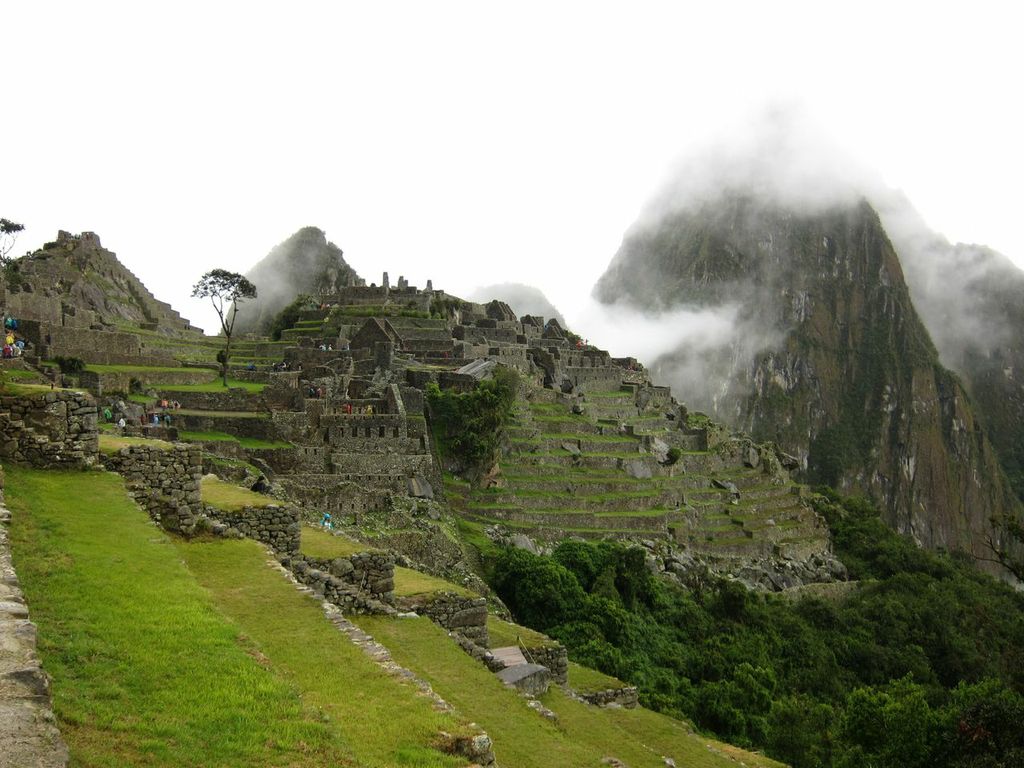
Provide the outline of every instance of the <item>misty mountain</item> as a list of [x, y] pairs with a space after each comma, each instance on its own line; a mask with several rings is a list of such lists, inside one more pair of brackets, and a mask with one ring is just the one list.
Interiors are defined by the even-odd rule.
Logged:
[[344, 260], [342, 249], [328, 241], [324, 232], [316, 227], [304, 227], [276, 246], [245, 275], [256, 285], [259, 298], [241, 303], [235, 330], [240, 333], [267, 333], [275, 316], [300, 294], [320, 295], [351, 285], [361, 285], [365, 283]]
[[555, 318], [562, 327], [566, 326], [564, 318], [541, 290], [533, 286], [519, 283], [502, 283], [475, 289], [468, 297], [469, 300], [484, 303], [496, 299], [507, 303], [519, 318], [525, 315], [541, 316], [547, 319]]
[[760, 193], [723, 193], [648, 213], [630, 230], [594, 292], [599, 301], [623, 304], [656, 313], [687, 307], [711, 317], [729, 307], [732, 330], [714, 346], [685, 345], [653, 362], [652, 373], [670, 383], [689, 404], [763, 440], [773, 440], [798, 457], [809, 481], [827, 483], [846, 493], [866, 493], [883, 504], [889, 523], [930, 548], [965, 549], [984, 556], [986, 538], [995, 534], [990, 519], [1019, 514], [1021, 509], [962, 384], [944, 366], [912, 299], [900, 260], [875, 210], [865, 201], [834, 200], [808, 207]]

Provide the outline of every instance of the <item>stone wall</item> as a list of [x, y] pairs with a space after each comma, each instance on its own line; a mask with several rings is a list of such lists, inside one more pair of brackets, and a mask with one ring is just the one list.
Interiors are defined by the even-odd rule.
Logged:
[[191, 414], [185, 414], [171, 410], [172, 418], [177, 427], [182, 430], [202, 432], [218, 431], [228, 433], [240, 437], [247, 437], [266, 440], [273, 440], [282, 439], [273, 422], [269, 419], [258, 415], [250, 417], [242, 416], [231, 417]]
[[399, 599], [398, 605], [408, 610], [413, 610], [420, 614], [428, 617], [446, 630], [460, 634], [477, 645], [489, 647], [489, 637], [486, 623], [487, 619], [486, 598], [481, 598], [460, 596], [453, 593], [444, 592], [431, 595]]
[[267, 544], [277, 553], [298, 553], [300, 542], [299, 510], [294, 507], [271, 504], [264, 506], [246, 506], [239, 510], [227, 511], [208, 505], [203, 506], [207, 516], [244, 536]]
[[[169, 391], [164, 394], [169, 398], [177, 400], [184, 409], [235, 412], [266, 411], [267, 407], [263, 397], [259, 395], [250, 393], [242, 388], [226, 388], [221, 391], [211, 392], [203, 392], [183, 391], [177, 392]], [[160, 387], [156, 385], [155, 390], [160, 391]]]
[[201, 448], [180, 444], [169, 448], [145, 446], [133, 446], [121, 449], [117, 454], [102, 457], [105, 467], [122, 475], [125, 479], [128, 492], [152, 517], [166, 529], [191, 536], [203, 511], [200, 488], [202, 467]]
[[638, 689], [634, 686], [626, 686], [618, 688], [612, 688], [600, 691], [583, 693], [576, 692], [577, 696], [587, 703], [602, 707], [613, 705], [629, 708], [635, 708], [638, 704]]
[[395, 557], [390, 553], [371, 551], [365, 551], [352, 554], [347, 557], [340, 557], [328, 560], [305, 555], [301, 557], [309, 567], [324, 571], [331, 575], [357, 587], [379, 601], [389, 604], [394, 604], [394, 577]]
[[[145, 389], [158, 388], [162, 384], [201, 384], [209, 381], [214, 372], [208, 369], [193, 369], [181, 368], [173, 371], [106, 371], [100, 372], [87, 370], [78, 375], [81, 386], [98, 395], [115, 392], [130, 393], [132, 381], [137, 379]], [[177, 363], [171, 362], [166, 366], [174, 367]]]
[[552, 680], [560, 684], [566, 684], [568, 677], [568, 660], [566, 648], [559, 644], [531, 647], [526, 647], [525, 654], [528, 660], [546, 667], [550, 671]]
[[0, 767], [62, 768], [68, 764], [68, 751], [56, 726], [51, 707], [49, 678], [42, 669], [36, 646], [36, 627], [31, 621], [12, 562], [7, 530], [11, 515], [3, 504], [2, 487], [2, 470], [0, 470]]
[[0, 458], [48, 468], [82, 468], [95, 465], [98, 454], [97, 412], [94, 400], [86, 394], [67, 391], [53, 391], [30, 395], [12, 395], [0, 397]]

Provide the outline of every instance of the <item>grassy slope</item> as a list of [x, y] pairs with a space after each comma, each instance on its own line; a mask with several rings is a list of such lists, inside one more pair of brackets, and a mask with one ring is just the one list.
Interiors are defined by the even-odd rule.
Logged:
[[391, 679], [322, 619], [317, 602], [300, 594], [264, 563], [267, 557], [255, 543], [244, 541], [177, 545], [151, 525], [143, 513], [126, 498], [119, 478], [109, 474], [42, 472], [7, 467], [7, 498], [15, 513], [12, 534], [15, 562], [36, 621], [45, 668], [54, 678], [54, 705], [75, 764], [91, 766], [212, 766], [459, 765], [457, 761], [426, 747], [439, 729], [458, 730], [455, 718], [434, 712], [412, 689]]
[[549, 768], [553, 766], [598, 766], [603, 757], [614, 755], [632, 768], [664, 768], [663, 756], [672, 757], [678, 765], [693, 768], [735, 768], [736, 762], [712, 750], [731, 752], [749, 767], [778, 766], [774, 761], [720, 744], [691, 733], [685, 724], [646, 710], [609, 710], [590, 707], [568, 699], [559, 689], [552, 689], [542, 701], [559, 714], [559, 724], [552, 724], [528, 708], [525, 701], [447, 639], [443, 630], [426, 619], [391, 619], [380, 617], [357, 617], [357, 623], [390, 649], [397, 661], [428, 680], [435, 690], [461, 711], [471, 715], [494, 739], [497, 759], [502, 768]]

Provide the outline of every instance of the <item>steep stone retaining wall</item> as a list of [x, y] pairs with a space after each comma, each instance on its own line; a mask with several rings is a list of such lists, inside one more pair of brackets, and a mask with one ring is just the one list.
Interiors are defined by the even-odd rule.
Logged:
[[478, 646], [489, 647], [489, 637], [486, 623], [487, 619], [486, 599], [460, 596], [452, 593], [440, 593], [420, 598], [406, 598], [398, 601], [400, 606], [412, 610], [429, 618], [446, 630], [460, 634]]
[[34, 768], [62, 768], [68, 764], [68, 751], [54, 722], [50, 699], [49, 679], [41, 667], [36, 648], [36, 627], [31, 621], [12, 563], [7, 528], [10, 521], [10, 513], [3, 504], [2, 489], [2, 474], [0, 474], [0, 768], [19, 768], [30, 765]]
[[568, 664], [567, 649], [563, 646], [557, 644], [525, 648], [527, 658], [535, 663], [547, 667], [550, 672], [553, 681], [560, 684], [566, 684], [568, 677]]
[[[389, 604], [393, 597], [393, 579], [386, 576], [389, 568], [393, 577], [394, 561], [389, 556], [379, 553], [358, 553], [348, 558], [339, 558], [329, 561], [299, 555], [283, 556], [279, 562], [290, 571], [296, 580], [312, 589], [325, 600], [341, 609], [345, 613], [394, 615], [395, 609]], [[385, 590], [371, 594], [371, 589]]]
[[52, 468], [56, 467], [81, 468], [92, 466], [97, 460], [98, 448], [97, 414], [95, 402], [87, 394], [65, 391], [53, 391], [32, 395], [13, 395], [0, 398], [0, 458], [26, 463], [39, 467]]
[[298, 553], [300, 542], [300, 533], [299, 512], [296, 507], [273, 505], [262, 506], [246, 506], [239, 510], [228, 511], [204, 504], [204, 511], [208, 517], [246, 537], [268, 544], [276, 553]]
[[193, 534], [198, 520], [203, 511], [200, 490], [202, 464], [201, 449], [186, 445], [176, 445], [170, 448], [135, 446], [122, 449], [116, 454], [103, 457], [104, 467], [123, 475], [128, 492], [150, 515], [166, 529], [188, 535]]
[[394, 603], [394, 573], [395, 559], [391, 553], [366, 551], [328, 560], [303, 555], [291, 558], [293, 563], [303, 561], [307, 567], [325, 572], [346, 583], [355, 586], [375, 599], [390, 605]]

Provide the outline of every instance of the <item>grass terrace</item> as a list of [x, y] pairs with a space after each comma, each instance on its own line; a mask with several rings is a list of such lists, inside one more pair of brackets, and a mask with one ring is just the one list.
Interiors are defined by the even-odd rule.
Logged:
[[7, 470], [7, 500], [14, 513], [11, 534], [14, 560], [39, 631], [39, 650], [53, 683], [54, 709], [74, 766], [111, 766], [257, 768], [356, 766], [454, 768], [466, 763], [434, 749], [440, 731], [465, 732], [465, 719], [437, 711], [414, 688], [389, 675], [324, 620], [318, 602], [300, 593], [267, 564], [265, 550], [253, 541], [178, 542], [153, 527], [146, 514], [127, 498], [121, 480], [113, 474], [27, 470], [15, 467]]
[[300, 550], [302, 554], [321, 559], [332, 559], [340, 557], [347, 557], [360, 552], [377, 551], [372, 547], [342, 535], [335, 534], [317, 526], [307, 524], [302, 526]]
[[143, 446], [165, 450], [173, 449], [173, 443], [163, 440], [113, 434], [102, 432], [98, 436], [100, 452], [109, 455], [117, 454], [121, 449], [136, 446]]
[[549, 646], [555, 644], [552, 640], [540, 632], [504, 620], [489, 614], [487, 621], [488, 632], [492, 647], [498, 647], [515, 646], [521, 643], [528, 647]]
[[195, 442], [238, 442], [243, 448], [258, 449], [284, 449], [294, 447], [291, 443], [284, 441], [273, 441], [232, 435], [225, 432], [213, 431], [206, 432], [194, 431], [179, 431], [179, 438], [184, 441]]
[[412, 597], [442, 592], [450, 592], [469, 597], [479, 597], [476, 593], [464, 587], [442, 579], [411, 569], [399, 566], [394, 567], [395, 596]]
[[665, 768], [665, 756], [688, 768], [735, 768], [739, 761], [751, 768], [775, 768], [780, 763], [695, 735], [687, 724], [639, 707], [634, 710], [595, 708], [570, 699], [555, 686], [540, 700], [560, 717], [557, 724], [545, 720], [527, 707], [526, 701], [451, 642], [444, 631], [425, 618], [407, 619], [361, 616], [353, 618], [358, 625], [390, 649], [396, 660], [424, 678], [459, 711], [468, 712], [494, 739], [497, 762], [504, 768], [536, 768], [600, 766], [604, 757], [613, 756], [633, 768]]
[[209, 382], [202, 384], [189, 384], [155, 385], [153, 388], [165, 393], [182, 392], [223, 392], [227, 389], [241, 389], [251, 394], [259, 394], [268, 386], [264, 383], [248, 382], [229, 378], [226, 388], [221, 378], [216, 377]]
[[611, 676], [573, 662], [569, 662], [568, 677], [568, 684], [571, 689], [580, 693], [589, 693], [611, 689], [625, 688], [628, 684]]
[[214, 476], [209, 475], [202, 478], [201, 487], [202, 502], [227, 512], [238, 511], [246, 507], [264, 507], [272, 504], [283, 505], [283, 503], [271, 497], [225, 482]]

